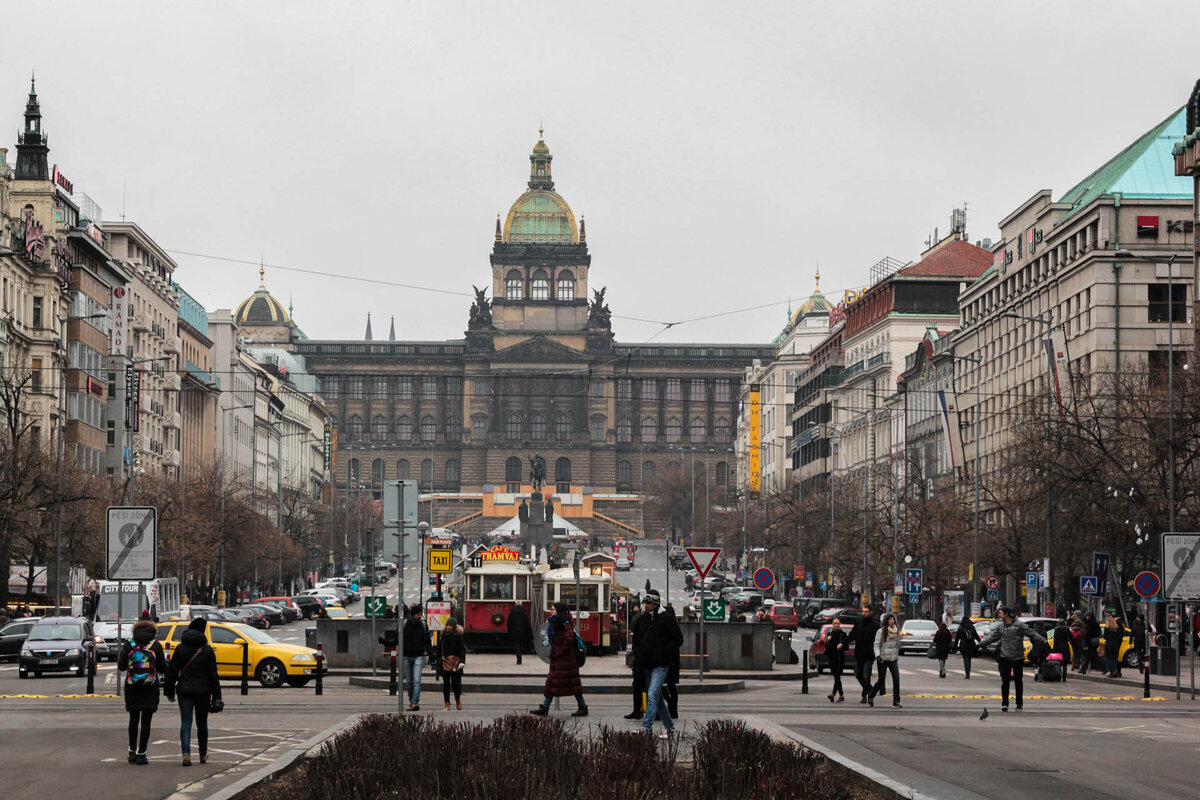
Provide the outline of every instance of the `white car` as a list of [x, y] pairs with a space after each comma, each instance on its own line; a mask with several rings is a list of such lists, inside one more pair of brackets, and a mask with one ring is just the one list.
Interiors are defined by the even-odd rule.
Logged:
[[623, 556], [616, 561], [616, 567], [615, 567], [617, 571], [627, 571], [631, 569], [631, 563], [627, 557]]
[[917, 619], [905, 621], [900, 632], [900, 652], [918, 652], [924, 654], [932, 643], [934, 635], [937, 631], [938, 625], [935, 621]]

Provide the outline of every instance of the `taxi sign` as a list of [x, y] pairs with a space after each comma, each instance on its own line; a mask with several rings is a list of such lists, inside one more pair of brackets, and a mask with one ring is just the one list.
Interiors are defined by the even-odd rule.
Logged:
[[432, 548], [427, 551], [427, 572], [435, 574], [447, 574], [452, 572], [453, 568], [453, 551], [448, 548]]

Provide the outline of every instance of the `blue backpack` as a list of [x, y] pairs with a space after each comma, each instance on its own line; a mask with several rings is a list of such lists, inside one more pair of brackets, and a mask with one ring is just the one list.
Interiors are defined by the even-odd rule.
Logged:
[[158, 680], [156, 665], [157, 660], [153, 649], [156, 639], [144, 645], [130, 640], [131, 648], [128, 655], [128, 668], [125, 682], [127, 686], [142, 687], [151, 687], [156, 685]]

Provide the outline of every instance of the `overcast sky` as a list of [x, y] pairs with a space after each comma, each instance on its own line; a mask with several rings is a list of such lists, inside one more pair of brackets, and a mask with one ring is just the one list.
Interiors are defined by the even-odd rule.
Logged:
[[[362, 338], [367, 312], [380, 339], [394, 314], [399, 338], [461, 338], [474, 285], [488, 285], [495, 219], [524, 189], [539, 122], [544, 124], [558, 191], [587, 222], [592, 288], [607, 285], [617, 340], [768, 342], [782, 328], [789, 299], [808, 296], [819, 261], [826, 297], [865, 283], [870, 266], [884, 257], [915, 260], [935, 225], [945, 234], [952, 209], [967, 201], [970, 239], [996, 238], [997, 222], [1040, 188], [1060, 194], [1185, 102], [1200, 73], [1196, 53], [1200, 3], [1146, 3], [1088, 2], [624, 3], [58, 3], [26, 10], [43, 16], [9, 30], [1, 64], [12, 148], [34, 69], [52, 160], [114, 220], [123, 212], [169, 250], [255, 262], [251, 265], [180, 254], [176, 279], [209, 309], [233, 307], [257, 287], [259, 257], [267, 263], [267, 284], [311, 338]], [[426, 287], [436, 292], [284, 271], [271, 264]], [[640, 320], [677, 321], [772, 303], [770, 308], [670, 328]]]

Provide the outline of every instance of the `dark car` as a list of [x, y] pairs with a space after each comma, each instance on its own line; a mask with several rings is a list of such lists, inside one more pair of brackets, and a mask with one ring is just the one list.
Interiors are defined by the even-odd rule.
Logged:
[[319, 599], [310, 595], [297, 595], [291, 598], [296, 607], [301, 613], [304, 619], [311, 619], [315, 616], [319, 615], [322, 605]]
[[256, 628], [264, 630], [270, 628], [271, 624], [260, 610], [243, 607], [229, 608], [220, 609], [219, 613], [228, 621], [244, 623]]
[[88, 649], [94, 641], [91, 622], [82, 618], [70, 617], [48, 617], [40, 619], [30, 630], [20, 650], [19, 656], [18, 677], [25, 680], [31, 674], [37, 678], [44, 672], [74, 671], [77, 677], [84, 677], [87, 669]]
[[822, 610], [815, 615], [813, 622], [814, 627], [822, 628], [826, 625], [831, 623], [834, 618], [839, 619], [842, 623], [843, 627], [854, 625], [862, 618], [862, 611], [857, 608], [845, 607], [843, 608], [833, 608]]
[[30, 617], [12, 621], [0, 628], [0, 660], [9, 658], [16, 659], [23, 643], [32, 627], [42, 619]]
[[282, 610], [277, 607], [270, 604], [262, 603], [256, 603], [252, 604], [245, 604], [240, 607], [255, 611], [263, 616], [274, 626], [280, 626], [286, 624], [286, 619]]
[[760, 591], [754, 590], [744, 590], [738, 594], [732, 596], [735, 611], [751, 611], [763, 605], [764, 596]]
[[828, 608], [850, 607], [850, 603], [844, 599], [830, 598], [801, 598], [794, 602], [798, 615], [798, 622], [801, 627], [815, 628], [814, 617], [821, 611]]
[[302, 619], [301, 613], [290, 605], [290, 598], [260, 598], [257, 604], [279, 609], [283, 615], [284, 622], [288, 623]]
[[[816, 670], [818, 674], [829, 668], [829, 660], [825, 649], [829, 633], [833, 629], [830, 623], [820, 628], [809, 649], [809, 657], [810, 667]], [[847, 657], [847, 663], [853, 663], [854, 641], [852, 635], [848, 641], [847, 647], [844, 651]], [[843, 625], [843, 631], [852, 634], [853, 628]]]

